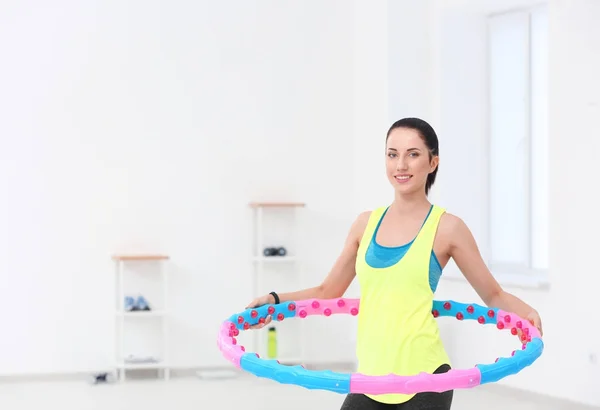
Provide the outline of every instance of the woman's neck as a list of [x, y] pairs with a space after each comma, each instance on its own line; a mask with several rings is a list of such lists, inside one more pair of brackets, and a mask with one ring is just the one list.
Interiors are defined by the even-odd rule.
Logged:
[[423, 193], [404, 195], [396, 193], [394, 200], [389, 209], [393, 212], [398, 212], [403, 214], [422, 211], [424, 209], [429, 209], [431, 206], [431, 204], [424, 192]]

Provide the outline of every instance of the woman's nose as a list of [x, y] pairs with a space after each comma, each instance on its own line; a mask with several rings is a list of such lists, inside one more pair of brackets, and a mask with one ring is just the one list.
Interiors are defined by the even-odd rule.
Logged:
[[405, 160], [403, 158], [399, 158], [396, 165], [396, 169], [399, 170], [404, 170], [407, 168], [407, 164]]

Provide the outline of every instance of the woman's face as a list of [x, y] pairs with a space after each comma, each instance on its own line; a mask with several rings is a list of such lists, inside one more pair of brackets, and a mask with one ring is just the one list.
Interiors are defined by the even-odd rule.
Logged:
[[386, 170], [388, 179], [397, 192], [406, 193], [410, 193], [420, 191], [424, 192], [427, 177], [437, 166], [439, 159], [436, 155], [430, 161], [430, 155], [429, 150], [417, 131], [407, 128], [397, 128], [391, 131], [386, 144]]

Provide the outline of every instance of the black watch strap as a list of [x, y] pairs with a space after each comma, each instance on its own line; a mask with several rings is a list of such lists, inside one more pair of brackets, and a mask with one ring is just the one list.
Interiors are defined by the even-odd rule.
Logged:
[[280, 300], [278, 294], [276, 292], [273, 291], [269, 293], [274, 297], [275, 301], [275, 304], [279, 304], [280, 302]]

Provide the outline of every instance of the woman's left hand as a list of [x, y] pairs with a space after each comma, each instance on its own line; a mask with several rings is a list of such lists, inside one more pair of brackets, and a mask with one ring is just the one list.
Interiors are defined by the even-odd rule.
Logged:
[[532, 310], [525, 318], [527, 320], [534, 326], [539, 330], [541, 336], [543, 336], [542, 324], [541, 319], [537, 311], [536, 310]]

